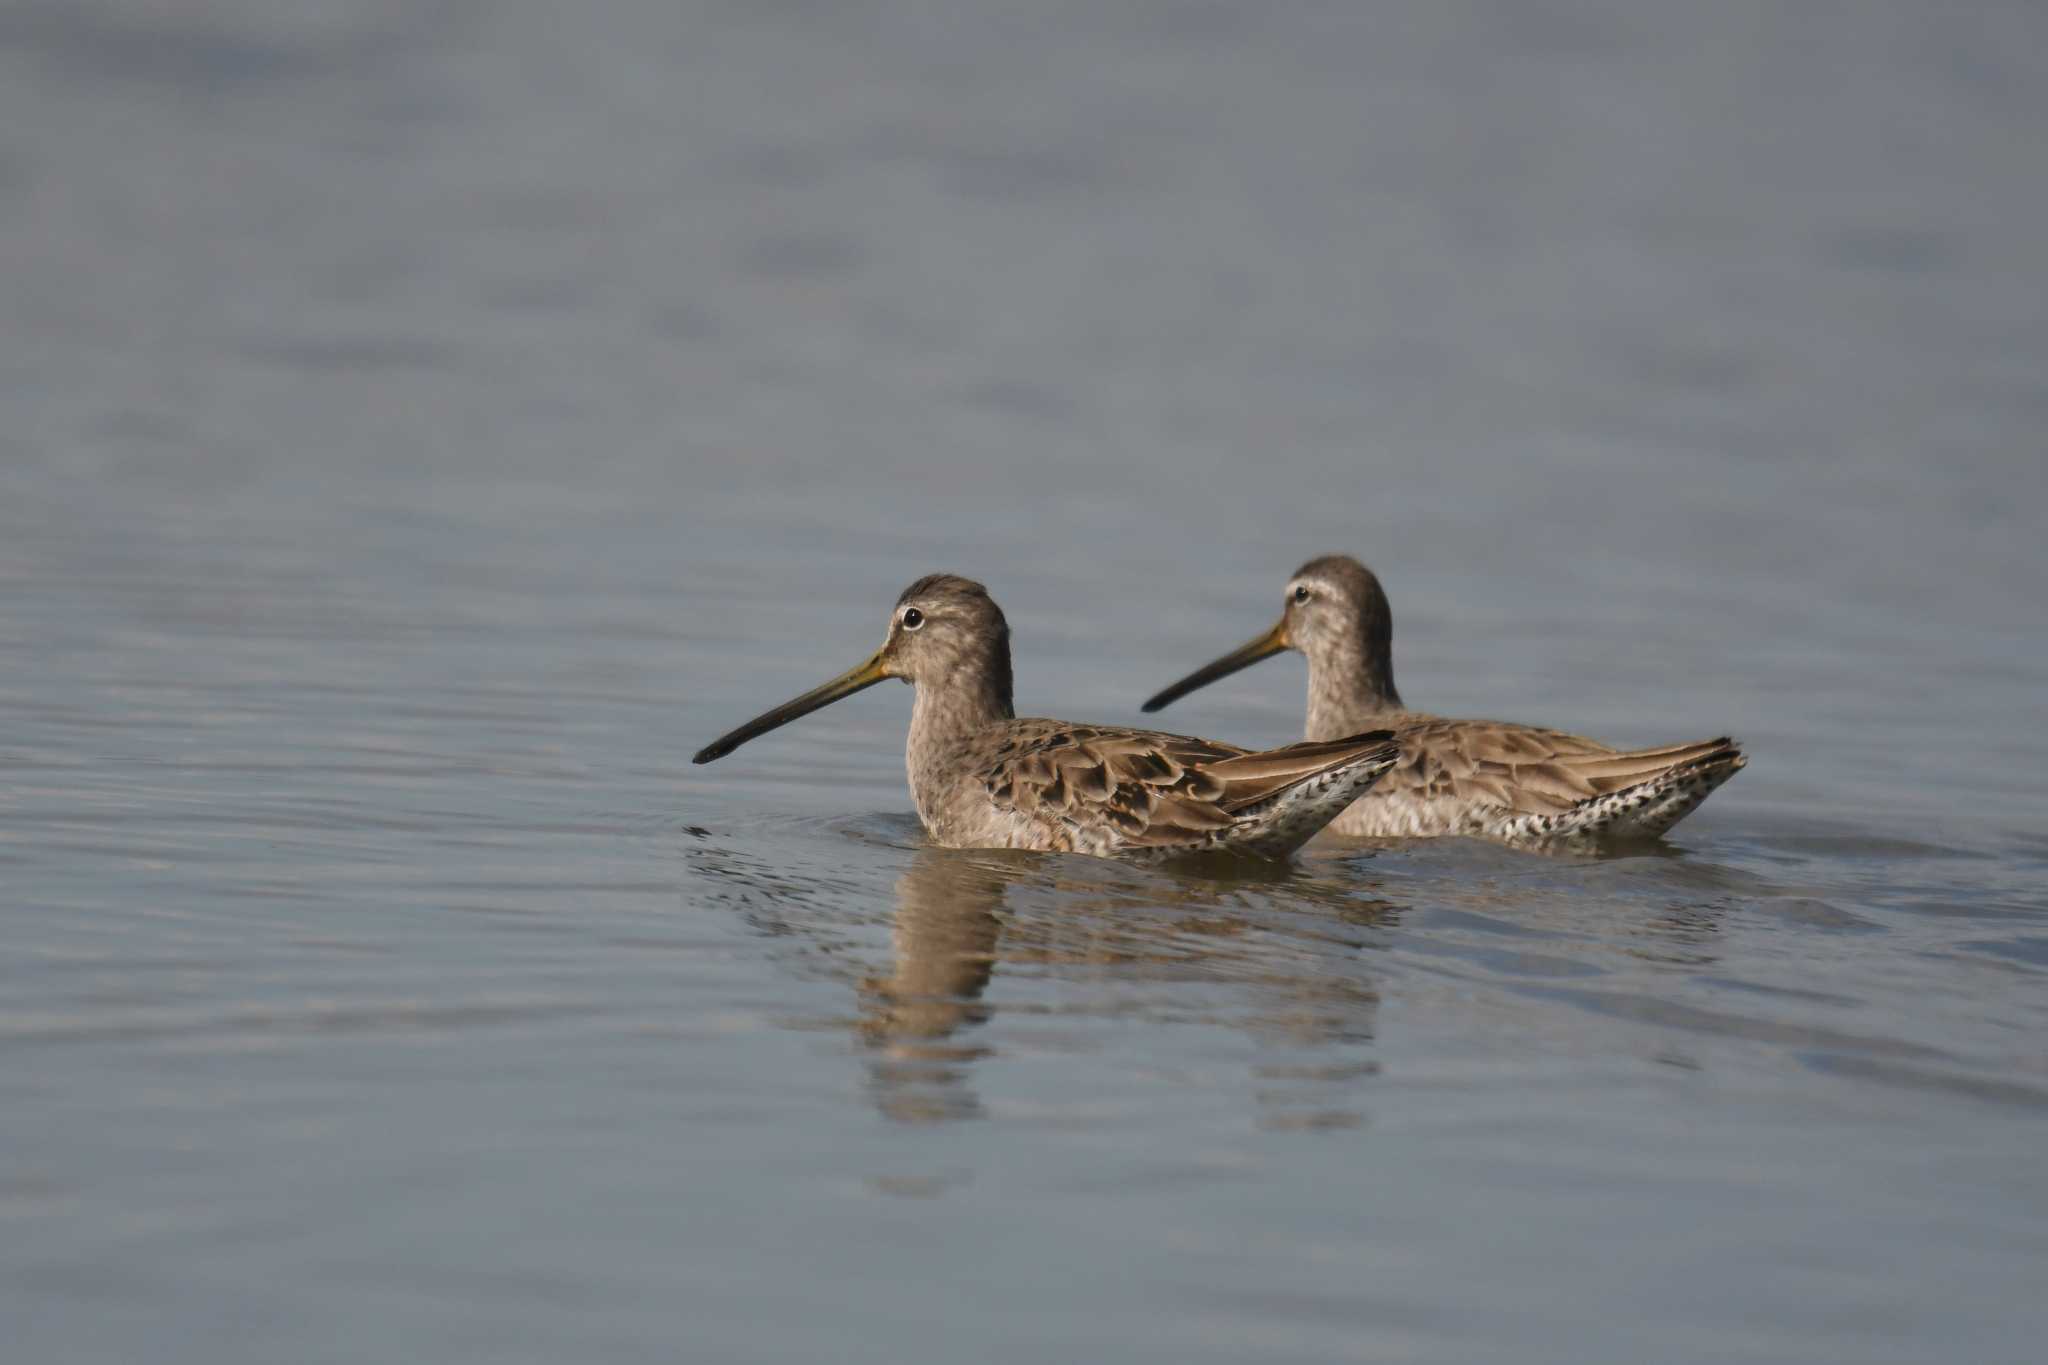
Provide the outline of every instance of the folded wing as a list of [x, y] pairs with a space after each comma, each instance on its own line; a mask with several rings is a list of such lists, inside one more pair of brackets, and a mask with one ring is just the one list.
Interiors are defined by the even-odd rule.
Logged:
[[1632, 788], [1671, 772], [1704, 763], [1738, 760], [1741, 752], [1729, 737], [1633, 751], [1617, 751], [1594, 741], [1556, 731], [1496, 722], [1429, 720], [1401, 729], [1402, 763], [1375, 788], [1377, 794], [1391, 799], [1450, 800], [1492, 806], [1519, 814], [1558, 814], [1586, 801]]
[[1047, 725], [1045, 734], [1026, 733], [984, 773], [983, 780], [993, 803], [1024, 815], [1068, 821], [1083, 826], [1111, 825], [1132, 848], [1159, 848], [1198, 843], [1255, 815], [1262, 807], [1298, 785], [1377, 753], [1392, 756], [1386, 732], [1334, 741], [1310, 741], [1261, 752], [1162, 732]]

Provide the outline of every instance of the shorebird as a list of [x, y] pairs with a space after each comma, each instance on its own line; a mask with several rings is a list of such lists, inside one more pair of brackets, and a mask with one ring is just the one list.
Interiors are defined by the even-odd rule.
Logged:
[[1151, 731], [1014, 717], [1008, 623], [981, 583], [942, 573], [920, 579], [903, 592], [892, 611], [885, 641], [868, 661], [741, 726], [694, 754], [693, 763], [709, 763], [754, 738], [893, 676], [916, 686], [906, 757], [909, 782], [918, 815], [931, 840], [942, 846], [1161, 856], [1219, 850], [1277, 859], [1293, 852], [1392, 766], [1398, 753], [1385, 728], [1257, 752], [1222, 743]]
[[1378, 578], [1353, 557], [1333, 555], [1310, 560], [1287, 583], [1281, 619], [1266, 632], [1155, 695], [1141, 709], [1153, 713], [1181, 696], [1286, 649], [1299, 650], [1309, 664], [1306, 735], [1311, 740], [1378, 727], [1392, 727], [1401, 750], [1400, 764], [1329, 825], [1338, 834], [1375, 837], [1477, 835], [1515, 843], [1587, 839], [1645, 839], [1660, 836], [1747, 763], [1737, 743], [1728, 736], [1628, 752], [1560, 731], [1498, 721], [1450, 719], [1408, 710], [1395, 686], [1391, 653], [1391, 608]]

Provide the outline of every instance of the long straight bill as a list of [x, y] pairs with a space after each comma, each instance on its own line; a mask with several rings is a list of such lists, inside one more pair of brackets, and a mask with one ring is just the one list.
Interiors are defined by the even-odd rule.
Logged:
[[819, 709], [883, 681], [889, 676], [883, 669], [881, 652], [850, 671], [769, 711], [722, 736], [697, 752], [691, 761], [696, 764], [708, 763], [722, 757], [748, 741]]
[[1284, 650], [1289, 647], [1284, 618], [1265, 633], [1226, 655], [1208, 664], [1153, 696], [1142, 705], [1141, 710], [1146, 713], [1155, 712], [1183, 696]]

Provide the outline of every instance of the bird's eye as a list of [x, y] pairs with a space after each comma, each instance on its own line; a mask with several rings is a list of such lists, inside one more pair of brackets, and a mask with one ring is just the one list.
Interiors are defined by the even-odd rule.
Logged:
[[913, 607], [905, 610], [901, 618], [901, 624], [904, 629], [910, 631], [918, 630], [924, 623], [924, 614], [918, 609]]
[[1298, 586], [1293, 590], [1292, 599], [1296, 604], [1304, 604], [1309, 601], [1311, 594], [1310, 590], [1305, 586]]

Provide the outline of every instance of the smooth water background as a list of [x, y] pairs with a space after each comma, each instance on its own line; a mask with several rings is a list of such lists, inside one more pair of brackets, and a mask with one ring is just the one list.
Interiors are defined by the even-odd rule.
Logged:
[[[2048, 1328], [2048, 782], [2048, 441], [2048, 10], [2024, 3], [782, 4], [16, 1], [0, 9], [0, 1310], [9, 1361], [2024, 1360]], [[1554, 861], [1453, 841], [1385, 851], [1316, 845], [1293, 871], [1242, 880], [922, 846], [900, 770], [908, 696], [881, 688], [703, 769], [686, 756], [727, 726], [865, 656], [902, 584], [940, 567], [985, 578], [1014, 622], [1024, 708], [1102, 722], [1269, 621], [1293, 565], [1330, 548], [1360, 553], [1389, 584], [1408, 699], [1645, 742], [1739, 733], [1754, 762], [1652, 857]], [[1289, 658], [1190, 698], [1169, 724], [1249, 743], [1296, 733], [1303, 670]]]

